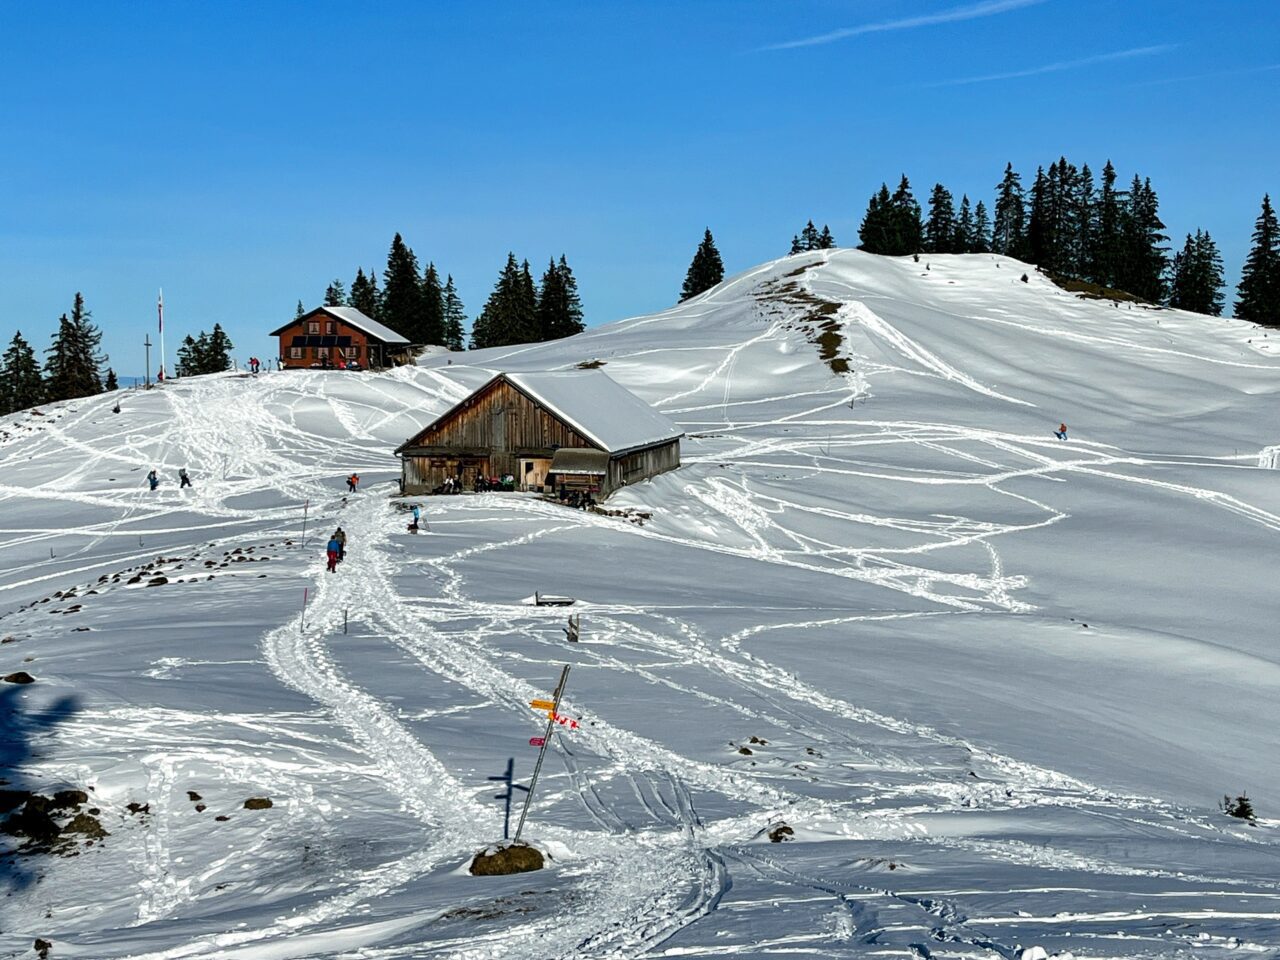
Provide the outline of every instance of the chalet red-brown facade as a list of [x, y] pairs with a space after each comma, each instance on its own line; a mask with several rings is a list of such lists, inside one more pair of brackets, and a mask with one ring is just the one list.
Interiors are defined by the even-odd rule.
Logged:
[[402, 483], [405, 494], [431, 493], [451, 479], [470, 489], [478, 477], [513, 477], [518, 490], [551, 492], [561, 488], [577, 489], [601, 498], [621, 486], [647, 479], [679, 466], [681, 429], [598, 370], [499, 374], [403, 444], [396, 452], [402, 459]]
[[331, 368], [355, 365], [364, 368], [378, 368], [392, 365], [407, 355], [411, 344], [403, 337], [352, 307], [326, 307], [316, 308], [273, 332], [271, 336], [278, 336], [281, 365], [287, 368]]

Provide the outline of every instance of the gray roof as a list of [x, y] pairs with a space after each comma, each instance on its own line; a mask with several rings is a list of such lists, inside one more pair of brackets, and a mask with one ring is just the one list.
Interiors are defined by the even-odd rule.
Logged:
[[681, 428], [601, 371], [593, 369], [546, 372], [524, 372], [503, 374], [511, 383], [576, 429], [599, 448], [614, 454], [675, 439], [685, 435]]
[[562, 447], [555, 451], [549, 471], [559, 474], [601, 476], [607, 474], [610, 455], [604, 451], [589, 449]]
[[323, 306], [314, 309], [274, 331], [271, 336], [279, 335], [301, 319], [305, 319], [316, 313], [326, 313], [386, 344], [407, 345], [411, 342], [386, 326], [368, 317], [356, 308], [347, 306]]

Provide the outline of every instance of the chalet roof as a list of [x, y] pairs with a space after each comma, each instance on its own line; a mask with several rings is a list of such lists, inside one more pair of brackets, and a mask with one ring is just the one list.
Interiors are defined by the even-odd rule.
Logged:
[[600, 370], [572, 370], [568, 371], [507, 373], [503, 375], [514, 385], [571, 426], [601, 449], [615, 454], [681, 437], [684, 433], [678, 426]]
[[[571, 370], [571, 371], [499, 373], [475, 391], [472, 397], [500, 380], [505, 380], [575, 430], [600, 449], [614, 455], [676, 439], [684, 435], [681, 428], [599, 370]], [[410, 447], [414, 440], [448, 418], [467, 403], [468, 397], [433, 420], [400, 449]]]
[[349, 325], [386, 344], [393, 345], [408, 345], [409, 341], [388, 327], [368, 317], [356, 308], [344, 306], [322, 306], [314, 309], [282, 326], [269, 335], [279, 336], [298, 323], [306, 320], [317, 314], [326, 314]]

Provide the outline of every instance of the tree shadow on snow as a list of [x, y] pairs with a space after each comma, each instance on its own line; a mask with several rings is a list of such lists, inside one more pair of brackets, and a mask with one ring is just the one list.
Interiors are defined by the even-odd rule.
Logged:
[[28, 794], [46, 786], [33, 781], [27, 771], [30, 762], [41, 755], [40, 746], [48, 743], [52, 731], [79, 710], [79, 700], [71, 695], [61, 696], [38, 712], [31, 709], [32, 692], [29, 686], [0, 683], [0, 897], [28, 887], [37, 877], [37, 864], [21, 850], [24, 838], [4, 832], [4, 821], [21, 812]]

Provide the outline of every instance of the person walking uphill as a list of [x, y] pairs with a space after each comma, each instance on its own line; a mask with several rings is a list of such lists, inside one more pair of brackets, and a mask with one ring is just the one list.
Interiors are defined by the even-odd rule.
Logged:
[[331, 538], [327, 545], [327, 571], [335, 573], [341, 550], [341, 545], [336, 538]]
[[360, 480], [358, 473], [353, 472], [347, 479], [347, 484], [350, 492], [355, 494]]
[[192, 486], [190, 478], [185, 467], [179, 469], [178, 474], [180, 481], [180, 489]]
[[1054, 431], [1055, 436], [1064, 441], [1068, 439], [1067, 434], [1067, 426], [1065, 423], [1061, 423], [1058, 429]]
[[156, 470], [152, 469], [147, 475], [146, 479], [152, 491], [156, 490], [159, 483], [159, 479]]
[[338, 544], [338, 561], [340, 562], [345, 559], [345, 546], [347, 539], [347, 535], [340, 525], [335, 531], [331, 539]]

